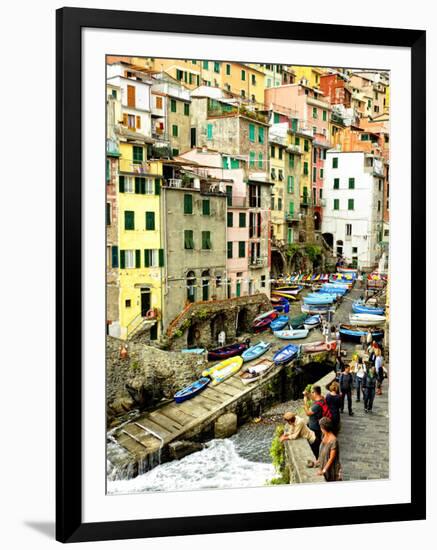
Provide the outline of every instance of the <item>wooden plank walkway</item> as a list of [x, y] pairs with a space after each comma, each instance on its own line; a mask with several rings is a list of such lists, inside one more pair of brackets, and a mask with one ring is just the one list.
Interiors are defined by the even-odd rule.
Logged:
[[165, 405], [153, 411], [145, 413], [134, 421], [125, 424], [115, 437], [119, 444], [141, 460], [146, 459], [148, 455], [154, 454], [174, 440], [183, 439], [184, 435], [197, 427], [212, 422], [222, 414], [227, 407], [268, 382], [282, 370], [283, 366], [275, 366], [269, 374], [257, 382], [247, 385], [243, 384], [239, 377], [235, 376], [213, 387], [208, 386], [202, 393], [189, 400], [179, 404], [173, 402]]

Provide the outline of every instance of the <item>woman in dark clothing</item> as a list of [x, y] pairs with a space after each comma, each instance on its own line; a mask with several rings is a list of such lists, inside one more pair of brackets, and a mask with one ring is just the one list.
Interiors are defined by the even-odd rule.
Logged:
[[337, 434], [340, 428], [340, 416], [341, 402], [341, 398], [339, 394], [339, 385], [337, 382], [333, 382], [330, 386], [325, 398], [326, 402], [331, 413], [332, 418], [331, 419], [333, 431], [334, 434]]
[[326, 481], [342, 481], [342, 469], [340, 461], [340, 450], [337, 438], [333, 432], [332, 423], [328, 418], [322, 417], [319, 422], [322, 434], [318, 464], [320, 468], [317, 475], [323, 475]]
[[373, 365], [368, 372], [364, 375], [363, 382], [364, 406], [364, 410], [367, 414], [367, 412], [372, 412], [373, 404], [375, 393], [377, 381], [376, 369]]

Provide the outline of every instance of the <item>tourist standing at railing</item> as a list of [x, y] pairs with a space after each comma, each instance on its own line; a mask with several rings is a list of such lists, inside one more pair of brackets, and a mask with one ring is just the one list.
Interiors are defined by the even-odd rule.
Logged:
[[284, 432], [280, 437], [280, 441], [283, 442], [287, 440], [295, 440], [299, 438], [307, 439], [310, 445], [314, 444], [316, 437], [314, 432], [309, 429], [304, 419], [297, 415], [291, 412], [286, 412], [283, 417], [286, 424]]
[[323, 415], [323, 411], [321, 403], [324, 399], [322, 395], [320, 386], [313, 386], [311, 394], [311, 399], [314, 401], [310, 409], [308, 401], [309, 394], [304, 391], [304, 409], [306, 414], [309, 418], [308, 425], [309, 429], [313, 431], [315, 435], [315, 441], [310, 446], [316, 458], [318, 458], [321, 439], [321, 430], [319, 425], [319, 421]]

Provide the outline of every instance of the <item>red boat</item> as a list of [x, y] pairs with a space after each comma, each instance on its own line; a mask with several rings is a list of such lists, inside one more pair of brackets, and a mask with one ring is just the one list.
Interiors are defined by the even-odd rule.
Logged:
[[255, 333], [260, 332], [269, 328], [270, 324], [278, 315], [279, 314], [275, 311], [276, 312], [271, 313], [267, 316], [262, 317], [261, 319], [255, 320], [252, 326], [252, 328]]
[[208, 352], [208, 360], [210, 361], [221, 360], [233, 357], [239, 355], [249, 347], [249, 343], [238, 343], [234, 344], [215, 349]]

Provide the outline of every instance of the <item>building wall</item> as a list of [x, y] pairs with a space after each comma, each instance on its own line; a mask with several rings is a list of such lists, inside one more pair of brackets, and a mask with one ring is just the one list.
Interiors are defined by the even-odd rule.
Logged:
[[[167, 103], [168, 134], [168, 138], [170, 142], [171, 149], [176, 150], [174, 154], [180, 154], [190, 150], [190, 134], [191, 124], [189, 111], [191, 103], [174, 98], [169, 97]], [[171, 111], [172, 100], [176, 106], [176, 112]], [[173, 127], [177, 126], [177, 136], [174, 135]], [[188, 114], [186, 114], [185, 105], [188, 105]]]
[[[378, 244], [379, 240], [379, 233], [382, 229], [382, 200], [383, 194], [382, 178], [375, 177], [373, 169], [365, 167], [366, 156], [363, 152], [343, 153], [328, 150], [327, 157], [324, 193], [326, 201], [322, 226], [322, 233], [332, 233], [334, 237], [334, 251], [337, 247], [337, 241], [342, 241], [343, 256], [351, 263], [354, 256], [357, 256], [359, 268], [368, 269], [375, 267], [380, 255]], [[355, 189], [349, 189], [349, 178], [355, 178]], [[348, 210], [348, 199], [354, 199], [354, 210]], [[334, 177], [340, 180], [338, 190], [334, 190]], [[352, 224], [351, 236], [347, 235], [346, 224]], [[334, 199], [339, 199], [339, 209], [334, 211]], [[338, 168], [333, 168], [333, 158], [338, 158]], [[378, 200], [381, 206], [378, 212]]]
[[107, 283], [107, 306], [106, 317], [108, 322], [119, 322], [119, 301], [118, 297], [119, 287], [119, 270], [117, 265], [113, 265], [113, 254], [116, 254], [118, 260], [118, 225], [119, 221], [117, 192], [118, 188], [118, 156], [108, 155], [107, 160], [106, 198], [107, 206], [110, 210], [110, 216], [109, 221], [107, 218], [106, 233], [107, 259], [106, 279]]

